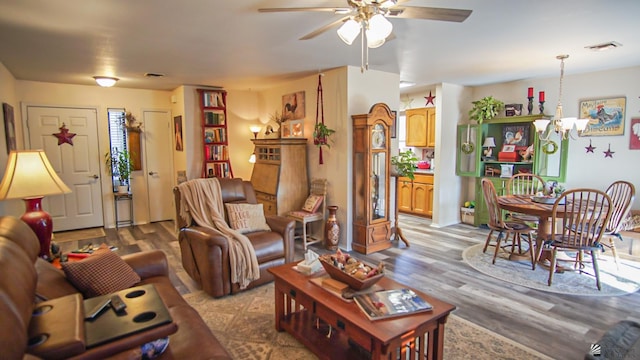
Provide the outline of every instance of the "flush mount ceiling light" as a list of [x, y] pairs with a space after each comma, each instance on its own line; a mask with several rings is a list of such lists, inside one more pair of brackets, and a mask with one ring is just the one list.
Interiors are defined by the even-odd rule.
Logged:
[[[570, 56], [568, 55], [559, 55], [555, 57], [561, 61], [561, 67], [559, 93], [558, 103], [555, 114], [552, 120], [544, 119], [539, 119], [534, 121], [534, 125], [541, 140], [545, 141], [549, 140], [551, 130], [562, 135], [562, 139], [566, 139], [570, 136], [575, 139], [571, 133], [572, 130], [575, 126], [579, 136], [587, 125], [589, 121], [588, 119], [579, 119], [574, 117], [566, 118], [563, 116], [562, 103], [562, 89], [564, 73], [564, 60]], [[546, 137], [542, 135], [546, 132], [547, 133]], [[550, 129], [547, 128], [551, 125]]]
[[113, 77], [99, 76], [95, 76], [93, 77], [98, 85], [102, 87], [111, 87], [120, 79]]

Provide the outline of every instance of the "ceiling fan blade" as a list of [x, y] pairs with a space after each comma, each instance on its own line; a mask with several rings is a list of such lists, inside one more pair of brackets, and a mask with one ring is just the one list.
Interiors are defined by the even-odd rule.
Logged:
[[304, 11], [311, 12], [331, 12], [339, 14], [344, 14], [349, 12], [353, 9], [348, 8], [324, 7], [300, 7], [296, 8], [262, 8], [258, 9], [258, 12], [300, 12]]
[[346, 16], [342, 18], [325, 25], [302, 37], [298, 40], [308, 40], [313, 38], [327, 31], [333, 27], [344, 22], [350, 18], [350, 16]]
[[391, 17], [415, 19], [437, 20], [455, 22], [462, 22], [468, 18], [472, 12], [472, 10], [426, 7], [411, 7], [407, 6], [405, 7], [395, 7], [390, 9], [389, 16]]

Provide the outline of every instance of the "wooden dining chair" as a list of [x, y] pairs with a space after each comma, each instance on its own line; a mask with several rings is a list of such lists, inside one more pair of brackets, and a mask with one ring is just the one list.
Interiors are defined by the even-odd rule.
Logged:
[[[509, 195], [535, 195], [539, 190], [543, 188], [545, 181], [538, 175], [530, 173], [520, 173], [512, 176], [508, 179], [506, 186], [506, 193]], [[506, 215], [508, 219], [529, 223], [538, 224], [538, 217], [532, 215], [510, 212]]]
[[497, 193], [493, 184], [490, 179], [484, 178], [481, 181], [484, 199], [489, 213], [489, 223], [487, 224], [490, 230], [485, 242], [483, 253], [486, 251], [491, 242], [492, 236], [494, 232], [498, 232], [495, 242], [495, 249], [492, 261], [494, 265], [501, 243], [503, 236], [507, 242], [510, 236], [512, 238], [511, 245], [511, 253], [513, 256], [516, 245], [518, 246], [518, 252], [522, 254], [521, 239], [523, 234], [527, 237], [529, 247], [528, 250], [531, 260], [533, 271], [535, 268], [535, 257], [536, 252], [533, 247], [532, 236], [533, 228], [523, 222], [511, 221], [504, 221], [501, 210], [498, 204], [498, 200]]
[[[302, 239], [304, 252], [306, 253], [308, 244], [309, 245], [324, 241], [324, 229], [326, 217], [326, 211], [327, 179], [319, 179], [311, 180], [310, 189], [310, 194], [301, 210], [290, 211], [287, 215], [288, 218], [296, 221], [296, 223], [301, 225], [301, 233], [296, 232], [293, 239]], [[322, 226], [322, 230], [319, 235], [315, 236], [308, 234], [310, 224], [316, 222], [320, 222], [320, 226]]]
[[[597, 287], [601, 290], [597, 253], [600, 249], [600, 241], [605, 232], [605, 227], [611, 215], [613, 206], [610, 198], [604, 191], [583, 188], [566, 191], [557, 198], [552, 209], [552, 223], [559, 226], [552, 226], [551, 233], [546, 245], [551, 248], [551, 263], [549, 270], [548, 285], [551, 286], [558, 259], [557, 256], [559, 251], [577, 251], [575, 269], [581, 273], [586, 273], [584, 263], [584, 252], [590, 253]], [[540, 257], [543, 247], [539, 247], [536, 258]]]
[[619, 270], [618, 256], [616, 251], [615, 242], [616, 237], [622, 241], [622, 236], [620, 235], [624, 222], [628, 215], [635, 197], [635, 188], [633, 184], [627, 181], [615, 181], [606, 189], [606, 193], [611, 199], [613, 208], [611, 216], [605, 228], [605, 232], [602, 237], [609, 241], [602, 240], [601, 244], [605, 247], [611, 249], [616, 266]]

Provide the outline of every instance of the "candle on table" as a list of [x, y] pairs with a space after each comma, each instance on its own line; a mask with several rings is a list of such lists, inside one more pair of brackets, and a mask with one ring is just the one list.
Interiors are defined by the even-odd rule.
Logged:
[[544, 91], [540, 91], [539, 94], [539, 100], [540, 102], [544, 102], [545, 100], [545, 95]]
[[533, 97], [533, 87], [529, 87], [528, 90], [528, 97]]

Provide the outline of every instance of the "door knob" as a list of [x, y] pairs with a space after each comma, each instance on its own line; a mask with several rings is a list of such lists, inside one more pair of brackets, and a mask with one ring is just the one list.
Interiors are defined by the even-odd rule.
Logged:
[[93, 175], [87, 176], [94, 179], [99, 179], [99, 176], [95, 174]]
[[152, 176], [156, 174], [158, 173], [156, 172], [151, 171], [148, 173], [151, 177]]

